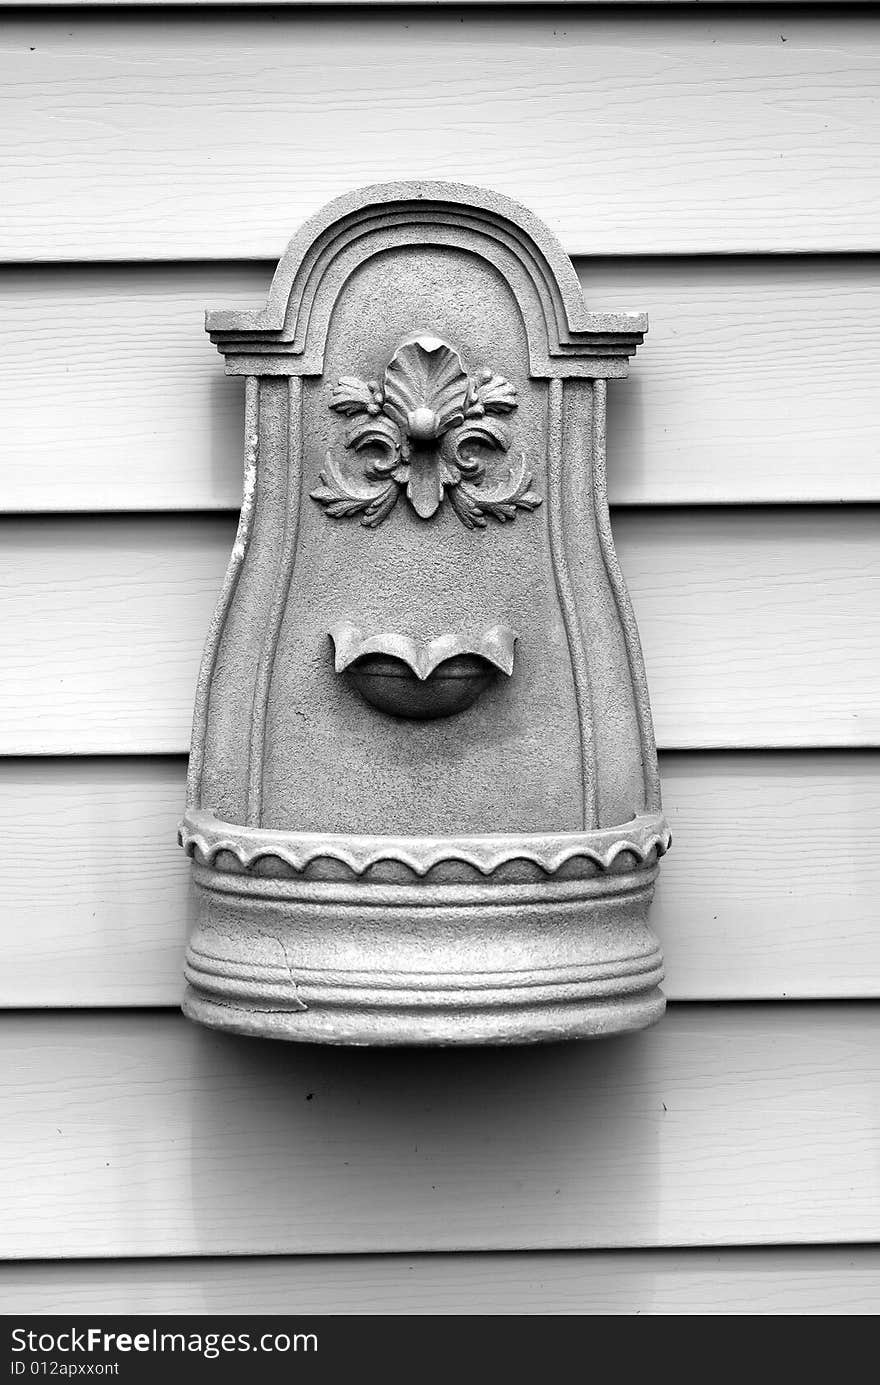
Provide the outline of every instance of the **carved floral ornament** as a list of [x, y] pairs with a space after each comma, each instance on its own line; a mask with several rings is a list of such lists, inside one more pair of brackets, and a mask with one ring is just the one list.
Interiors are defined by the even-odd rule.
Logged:
[[418, 517], [430, 520], [447, 497], [456, 515], [467, 528], [484, 528], [489, 515], [502, 523], [514, 520], [518, 510], [531, 511], [541, 504], [522, 456], [498, 479], [488, 480], [486, 454], [507, 454], [511, 445], [510, 429], [500, 419], [517, 409], [516, 388], [504, 377], [485, 367], [476, 377], [466, 374], [457, 351], [435, 336], [418, 336], [400, 345], [388, 364], [381, 382], [343, 375], [331, 393], [330, 408], [351, 420], [344, 433], [344, 447], [364, 456], [364, 485], [349, 478], [331, 450], [327, 452], [320, 486], [310, 494], [335, 519], [362, 514], [362, 524], [373, 529], [387, 519], [403, 492]]

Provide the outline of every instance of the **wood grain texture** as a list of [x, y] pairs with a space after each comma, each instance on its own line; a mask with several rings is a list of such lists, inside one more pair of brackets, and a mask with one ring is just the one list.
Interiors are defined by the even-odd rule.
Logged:
[[[667, 972], [664, 990], [671, 1000], [880, 997], [880, 934], [875, 923], [880, 886], [880, 757], [874, 752], [720, 753], [666, 753], [660, 758], [665, 805], [675, 842], [663, 864], [651, 918], [663, 942]], [[179, 1006], [182, 989], [182, 952], [190, 924], [189, 863], [175, 844], [175, 827], [183, 805], [185, 768], [180, 758], [0, 760], [0, 835], [4, 843], [0, 929], [0, 1007]], [[780, 838], [795, 820], [805, 829]]]
[[[588, 304], [595, 309], [649, 309], [650, 332], [625, 381], [609, 389], [609, 484], [613, 504], [880, 501], [880, 425], [876, 403], [875, 363], [880, 355], [880, 256], [751, 258], [599, 259], [577, 261]], [[0, 472], [0, 508], [8, 511], [211, 510], [238, 507], [242, 482], [243, 381], [223, 376], [223, 363], [202, 331], [205, 306], [246, 306], [264, 301], [273, 267], [260, 263], [235, 265], [21, 267], [0, 269], [0, 334], [15, 345], [0, 376], [0, 408], [7, 465]]]
[[322, 12], [133, 13], [122, 26], [111, 15], [26, 13], [6, 24], [0, 52], [0, 78], [6, 101], [0, 156], [6, 203], [0, 239], [0, 258], [11, 260], [276, 257], [303, 218], [350, 187], [415, 174], [489, 185], [526, 203], [554, 227], [572, 253], [651, 253], [879, 249], [880, 195], [875, 94], [880, 20], [872, 11], [795, 11], [781, 23], [774, 10], [614, 10], [572, 8], [563, 14], [523, 9], [460, 15], [453, 10]]
[[[877, 647], [880, 640], [880, 509], [624, 510], [614, 522], [618, 549], [634, 601], [645, 651], [658, 742], [663, 748], [864, 746], [880, 744]], [[0, 754], [176, 753], [187, 749], [198, 660], [233, 539], [233, 518], [70, 519], [40, 517], [0, 521]], [[486, 531], [485, 542], [503, 542], [505, 535]]]
[[516, 1252], [507, 1253], [200, 1259], [8, 1264], [0, 1266], [0, 1312], [7, 1314], [107, 1313], [198, 1314], [458, 1314], [675, 1315], [876, 1314], [880, 1308], [880, 1248], [852, 1246], [664, 1251]]
[[218, 1035], [168, 1013], [14, 1016], [0, 1018], [4, 1062], [0, 1104], [0, 1251], [5, 1259], [160, 1255], [621, 1247], [877, 1241], [880, 1237], [880, 1005], [866, 1004], [676, 1007], [655, 1030], [615, 1040], [504, 1051], [401, 1051], [337, 1050]]

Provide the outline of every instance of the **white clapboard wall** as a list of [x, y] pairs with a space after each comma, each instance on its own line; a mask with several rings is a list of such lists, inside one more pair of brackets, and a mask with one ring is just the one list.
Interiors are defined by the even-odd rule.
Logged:
[[[359, 5], [56, 7], [36, 0], [4, 15], [0, 43], [0, 340], [0, 873], [0, 1312], [876, 1313], [880, 1308], [880, 536], [880, 102], [880, 8], [825, 5], [504, 4]], [[287, 239], [324, 201], [355, 185], [414, 175], [484, 183], [531, 205], [571, 252], [591, 307], [648, 310], [651, 330], [627, 380], [609, 388], [609, 473], [615, 534], [643, 636], [673, 840], [652, 914], [665, 946], [669, 1013], [655, 1031], [602, 1043], [505, 1052], [347, 1052], [232, 1038], [193, 1027], [179, 1015], [181, 955], [191, 907], [187, 864], [176, 846], [196, 664], [233, 535], [240, 496], [243, 394], [203, 335], [204, 307], [259, 303]]]
[[[876, 363], [880, 350], [880, 254], [575, 259], [588, 303], [595, 309], [648, 309], [651, 329], [624, 382], [609, 382], [609, 490], [614, 505], [669, 505], [880, 501], [876, 424]], [[7, 355], [0, 382], [4, 445], [20, 464], [0, 471], [0, 512], [233, 509], [240, 502], [244, 381], [224, 378], [222, 357], [208, 344], [203, 331], [205, 305], [256, 305], [265, 299], [274, 266], [267, 262], [230, 264], [0, 267], [0, 335], [17, 348]]]
[[509, 11], [475, 10], [462, 21], [454, 8], [289, 11], [142, 11], [119, 21], [89, 9], [73, 22], [46, 9], [5, 24], [0, 79], [10, 101], [0, 164], [15, 180], [0, 228], [0, 256], [10, 261], [278, 257], [293, 225], [349, 186], [385, 180], [416, 168], [421, 176], [489, 184], [539, 209], [572, 253], [652, 254], [876, 250], [880, 186], [875, 144], [880, 116], [875, 99], [880, 42], [875, 15], [825, 9], [763, 10], [570, 6], [562, 22], [552, 10], [524, 5]]

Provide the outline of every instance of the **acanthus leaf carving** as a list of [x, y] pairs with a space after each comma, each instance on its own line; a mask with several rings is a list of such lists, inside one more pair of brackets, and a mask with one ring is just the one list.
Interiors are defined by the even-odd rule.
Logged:
[[381, 388], [376, 381], [366, 382], [354, 376], [342, 376], [332, 391], [330, 407], [339, 412], [350, 415], [362, 412], [372, 415], [378, 415], [384, 402]]
[[428, 520], [439, 510], [446, 495], [460, 521], [470, 529], [486, 527], [488, 515], [503, 523], [542, 504], [523, 459], [509, 467], [505, 478], [487, 482], [487, 456], [506, 453], [511, 445], [510, 429], [496, 416], [510, 414], [517, 408], [516, 389], [509, 380], [486, 366], [475, 378], [467, 376], [457, 352], [439, 337], [419, 336], [402, 343], [389, 362], [382, 382], [346, 375], [331, 390], [330, 408], [351, 419], [343, 438], [346, 449], [365, 454], [364, 480], [383, 483], [379, 489], [366, 490], [347, 476], [339, 462], [328, 451], [320, 486], [310, 493], [332, 519], [361, 515], [364, 526], [377, 527], [390, 513], [402, 491], [418, 517]]
[[356, 451], [374, 447], [384, 452], [385, 456], [375, 460], [367, 467], [367, 472], [386, 473], [399, 464], [401, 452], [399, 432], [391, 420], [381, 414], [374, 417], [366, 415], [361, 418], [357, 418], [346, 430], [344, 437], [346, 447]]
[[477, 381], [473, 382], [473, 401], [468, 411], [469, 415], [474, 413], [478, 416], [484, 412], [504, 413], [513, 411], [517, 407], [516, 392], [508, 380], [485, 367]]
[[332, 454], [329, 450], [325, 458], [325, 469], [320, 474], [321, 486], [311, 493], [312, 498], [322, 504], [332, 518], [345, 518], [359, 514], [363, 515], [362, 523], [368, 527], [375, 527], [383, 521], [395, 506], [399, 495], [399, 487], [393, 480], [380, 490], [361, 491], [352, 486], [342, 473]]
[[518, 509], [531, 511], [541, 504], [541, 497], [531, 489], [533, 477], [525, 468], [525, 458], [521, 458], [511, 466], [505, 479], [490, 486], [469, 485], [463, 480], [455, 490], [450, 492], [450, 500], [459, 518], [467, 528], [486, 527], [488, 514], [503, 524], [514, 520]]

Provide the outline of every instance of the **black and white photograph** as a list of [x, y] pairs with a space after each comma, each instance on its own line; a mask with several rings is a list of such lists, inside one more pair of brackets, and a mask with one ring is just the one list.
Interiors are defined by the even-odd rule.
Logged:
[[880, 12], [877, 3], [566, 2], [123, 3], [0, 3], [0, 533], [0, 1304], [9, 1377], [98, 1375], [131, 1381], [347, 1380], [366, 1363], [410, 1381], [418, 1360], [475, 1370], [479, 1351], [535, 1380], [590, 1342], [575, 1318], [861, 1316], [880, 1313]]

